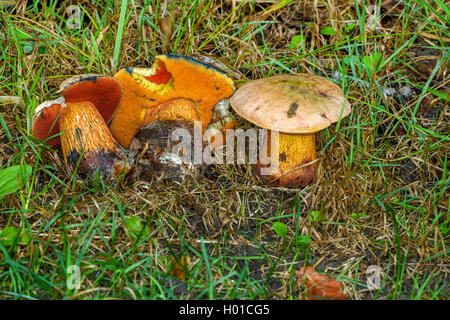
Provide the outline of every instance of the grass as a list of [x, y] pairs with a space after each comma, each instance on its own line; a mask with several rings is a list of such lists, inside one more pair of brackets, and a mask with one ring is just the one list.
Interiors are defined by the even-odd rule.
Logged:
[[[303, 299], [306, 288], [298, 285], [294, 271], [303, 265], [314, 265], [318, 270], [332, 275], [344, 284], [344, 291], [351, 299], [449, 299], [449, 237], [450, 221], [448, 153], [449, 149], [449, 11], [442, 0], [375, 1], [381, 7], [379, 25], [367, 8], [374, 2], [349, 0], [309, 1], [172, 1], [106, 1], [72, 2], [81, 9], [80, 28], [69, 29], [68, 4], [58, 1], [19, 1], [13, 6], [0, 5], [0, 96], [20, 97], [25, 103], [0, 102], [0, 164], [2, 168], [25, 163], [33, 167], [31, 178], [14, 194], [3, 197], [0, 203], [0, 229], [10, 226], [19, 227], [33, 239], [27, 244], [0, 245], [0, 298], [8, 299]], [[305, 189], [293, 190], [270, 187], [256, 177], [249, 165], [221, 165], [205, 168], [198, 177], [189, 177], [181, 183], [138, 182], [131, 184], [124, 180], [109, 185], [97, 179], [83, 181], [66, 174], [60, 151], [44, 146], [29, 135], [33, 110], [42, 101], [57, 97], [58, 84], [73, 74], [88, 73], [114, 74], [125, 66], [151, 65], [154, 56], [162, 53], [185, 54], [214, 65], [233, 78], [238, 86], [246, 81], [282, 73], [308, 72], [328, 77], [340, 85], [352, 105], [352, 115], [316, 135], [320, 160], [320, 170], [315, 183]], [[372, 264], [383, 270], [381, 289], [368, 290], [366, 272]], [[186, 277], [185, 282], [171, 275], [172, 266], [188, 255], [191, 261], [182, 267]], [[72, 266], [80, 267], [81, 287], [73, 290], [67, 285], [73, 278]], [[134, 234], [127, 229], [125, 220], [136, 216], [142, 225]], [[287, 235], [281, 238], [272, 227], [276, 221], [287, 225]], [[239, 118], [239, 126], [246, 128], [252, 125]]]

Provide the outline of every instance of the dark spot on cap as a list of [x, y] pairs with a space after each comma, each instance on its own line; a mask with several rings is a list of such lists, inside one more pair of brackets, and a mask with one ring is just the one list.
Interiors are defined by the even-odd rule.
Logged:
[[283, 162], [287, 161], [286, 160], [286, 155], [284, 152], [279, 155], [279, 160]]
[[157, 100], [153, 98], [152, 98], [149, 98], [147, 99], [153, 102]]
[[197, 103], [201, 103], [202, 101], [202, 99], [198, 99], [197, 102]]
[[324, 92], [320, 90], [318, 90], [318, 93], [322, 96], [328, 98], [332, 97], [331, 96]]
[[322, 117], [326, 119], [327, 119], [327, 117], [325, 113], [322, 113], [320, 114], [321, 116]]
[[295, 116], [296, 114], [296, 112], [299, 106], [296, 102], [293, 102], [289, 107], [288, 111], [287, 112], [288, 117], [290, 118]]

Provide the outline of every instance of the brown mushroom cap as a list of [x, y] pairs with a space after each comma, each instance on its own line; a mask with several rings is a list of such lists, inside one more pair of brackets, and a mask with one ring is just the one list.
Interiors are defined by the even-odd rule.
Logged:
[[331, 81], [318, 76], [307, 74], [299, 74], [295, 75], [278, 75], [249, 82], [240, 87], [231, 98], [230, 103], [233, 109], [242, 117], [260, 127], [287, 133], [312, 133], [322, 130], [350, 113], [351, 108], [340, 87]]
[[61, 93], [63, 91], [68, 87], [78, 82], [91, 78], [91, 79], [95, 77], [95, 78], [100, 77], [108, 77], [107, 75], [99, 74], [78, 74], [80, 75], [75, 75], [70, 77], [70, 78], [65, 79], [60, 85], [59, 89], [57, 93]]

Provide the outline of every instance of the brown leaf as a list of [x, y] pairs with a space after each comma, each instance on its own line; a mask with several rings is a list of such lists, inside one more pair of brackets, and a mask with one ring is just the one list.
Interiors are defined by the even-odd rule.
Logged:
[[174, 10], [174, 12], [161, 18], [159, 21], [159, 27], [164, 38], [163, 37], [164, 42], [169, 42], [171, 38], [172, 37], [174, 24], [178, 14], [178, 10]]
[[399, 0], [386, 0], [381, 2], [381, 8], [382, 8], [387, 11], [388, 14], [399, 14], [403, 11], [404, 7], [405, 7], [403, 2]]
[[172, 263], [173, 264], [172, 269], [171, 269], [169, 274], [181, 280], [181, 281], [185, 281], [186, 279], [186, 274], [185, 270], [187, 270], [190, 262], [190, 260], [189, 256], [182, 256], [182, 257], [178, 259], [178, 260], [173, 257], [171, 257]]
[[307, 300], [348, 300], [348, 297], [342, 293], [342, 284], [329, 277], [324, 274], [320, 274], [315, 271], [314, 267], [309, 266], [305, 267], [302, 267], [294, 273], [298, 276], [298, 285], [300, 286], [305, 285], [307, 293]]

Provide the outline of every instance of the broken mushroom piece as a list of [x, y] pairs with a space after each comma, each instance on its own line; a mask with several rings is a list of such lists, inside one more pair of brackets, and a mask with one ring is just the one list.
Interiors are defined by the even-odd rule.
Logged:
[[105, 121], [96, 108], [91, 102], [80, 102], [61, 104], [61, 115], [60, 124], [62, 153], [63, 151], [64, 161], [70, 175], [77, 169], [77, 173], [82, 177], [89, 176], [94, 177], [98, 172], [101, 178], [107, 180], [115, 177], [128, 170], [125, 153], [110, 133]]
[[197, 107], [191, 100], [185, 99], [174, 99], [162, 103], [150, 109], [146, 109], [145, 112], [143, 124], [144, 126], [148, 124], [160, 121], [167, 121], [171, 120], [176, 121], [185, 121], [190, 122], [201, 121], [200, 115]]
[[144, 119], [147, 111], [166, 101], [181, 98], [190, 100], [197, 106], [204, 130], [206, 129], [211, 120], [215, 106], [223, 99], [230, 97], [235, 89], [233, 81], [223, 73], [194, 59], [179, 55], [161, 55], [156, 57], [153, 65], [149, 68], [126, 68], [118, 72], [115, 76], [122, 84], [123, 92], [122, 100], [114, 118], [110, 125], [110, 129], [113, 135], [122, 146], [128, 149], [134, 136], [144, 124]]
[[[133, 139], [129, 151], [129, 164], [133, 169], [130, 176], [133, 181], [149, 181], [153, 179], [160, 179], [183, 180], [186, 175], [193, 174], [197, 171], [199, 165], [194, 164], [194, 148], [195, 124], [201, 121], [197, 107], [193, 102], [187, 99], [173, 99], [156, 106], [148, 110], [145, 115], [144, 124]], [[197, 129], [201, 132], [202, 129], [200, 125]]]
[[[260, 127], [279, 132], [278, 151], [279, 166], [268, 175], [262, 176], [277, 186], [290, 187], [300, 187], [308, 185], [315, 178], [317, 166], [316, 161], [315, 133], [327, 127], [350, 113], [351, 107], [339, 86], [328, 80], [318, 76], [307, 74], [299, 74], [297, 75], [279, 75], [248, 82], [238, 89], [232, 97], [230, 103], [233, 109], [242, 117]], [[271, 165], [257, 163], [255, 172], [261, 177], [261, 169]], [[272, 135], [268, 133], [268, 140], [265, 145], [270, 157], [270, 139]]]
[[109, 123], [113, 117], [119, 105], [122, 93], [120, 82], [116, 79], [112, 77], [100, 75], [88, 75], [90, 76], [71, 77], [61, 89], [62, 96], [55, 100], [46, 101], [35, 108], [32, 125], [32, 134], [37, 138], [52, 146], [60, 145], [60, 137], [56, 135], [60, 132], [59, 125], [61, 104], [89, 101], [94, 105], [100, 113], [106, 123]]

